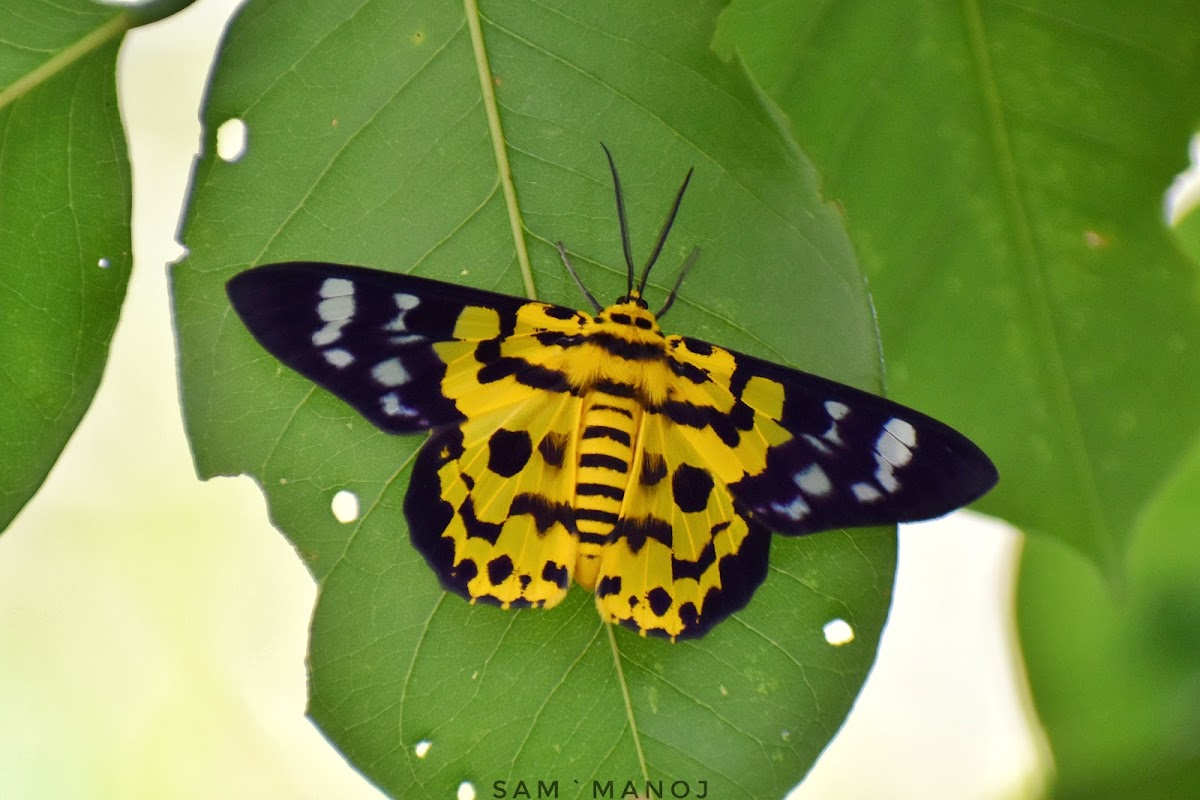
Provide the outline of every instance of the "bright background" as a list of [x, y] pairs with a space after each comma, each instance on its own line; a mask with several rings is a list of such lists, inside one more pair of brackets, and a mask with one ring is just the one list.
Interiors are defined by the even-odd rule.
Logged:
[[[197, 481], [180, 419], [165, 264], [183, 254], [175, 232], [192, 161], [201, 140], [198, 116], [203, 85], [224, 25], [239, 3], [235, 0], [200, 0], [173, 19], [130, 33], [121, 56], [120, 92], [133, 163], [135, 269], [105, 378], [94, 404], [45, 485], [0, 540], [0, 798], [347, 798], [381, 797], [329, 746], [304, 715], [306, 634], [316, 587], [286, 540], [268, 524], [259, 490], [245, 477]], [[902, 530], [897, 592], [878, 661], [847, 723], [793, 798], [919, 798], [923, 800], [1022, 797], [1038, 787], [1046, 763], [1027, 718], [1024, 687], [1008, 614], [1018, 536], [998, 524], [964, 513]]]

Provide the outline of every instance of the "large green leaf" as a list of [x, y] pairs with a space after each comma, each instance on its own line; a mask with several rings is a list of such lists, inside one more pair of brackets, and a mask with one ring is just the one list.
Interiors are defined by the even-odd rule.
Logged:
[[[1017, 598], [1018, 621], [1031, 691], [1054, 754], [1057, 797], [1093, 800], [1192, 798], [1200, 784], [1200, 751], [1194, 737], [1200, 726], [1200, 525], [1195, 518], [1200, 487], [1200, 444], [1194, 443], [1188, 456], [1141, 516], [1129, 555], [1129, 577], [1123, 591], [1114, 597], [1092, 565], [1064, 547], [1031, 539], [1023, 550]], [[1200, 213], [1193, 211], [1174, 231], [1183, 250], [1196, 260], [1200, 253]]]
[[115, 74], [118, 49], [128, 28], [165, 15], [186, 2], [160, 3], [134, 11], [81, 0], [6, 0], [0, 7], [0, 444], [0, 531], [36, 492], [92, 400], [100, 379], [131, 269], [131, 183], [125, 143], [117, 105]]
[[[696, 243], [705, 251], [668, 320], [671, 328], [868, 387], [878, 387], [878, 345], [865, 289], [837, 213], [818, 198], [815, 175], [752, 88], [708, 50], [718, 5], [689, 2], [485, 3], [479, 17], [458, 3], [277, 2], [249, 2], [228, 32], [208, 96], [206, 156], [199, 162], [184, 237], [191, 255], [173, 271], [185, 410], [194, 453], [202, 475], [250, 472], [264, 485], [274, 521], [293, 541], [321, 585], [310, 656], [312, 715], [333, 742], [371, 779], [395, 795], [447, 797], [465, 779], [490, 792], [495, 780], [558, 780], [562, 796], [591, 795], [592, 783], [662, 781], [707, 781], [710, 797], [778, 797], [799, 780], [841, 724], [872, 662], [890, 596], [896, 541], [888, 531], [839, 532], [775, 543], [770, 577], [749, 607], [700, 641], [672, 644], [602, 627], [587, 595], [577, 591], [554, 611], [506, 612], [448, 597], [408, 542], [401, 507], [419, 437], [386, 437], [329, 395], [283, 369], [254, 344], [226, 303], [224, 281], [252, 264], [302, 258], [365, 264], [521, 294], [524, 247], [540, 297], [571, 305], [582, 300], [557, 261], [552, 242], [565, 240], [596, 295], [615, 298], [625, 283], [601, 138], [613, 149], [623, 170], [636, 251], [644, 256], [685, 169], [697, 170], [663, 262], [672, 266]], [[233, 118], [246, 124], [247, 153], [233, 164], [214, 156], [215, 130]], [[331, 499], [342, 488], [356, 493], [363, 513], [348, 525], [331, 515]], [[856, 638], [838, 648], [825, 642], [821, 626], [837, 617], [851, 623]], [[675, 275], [664, 265], [650, 294], [660, 297]], [[508, 198], [498, 155], [511, 165], [512, 197]]]
[[1114, 599], [1092, 564], [1057, 543], [1031, 538], [1022, 555], [1017, 601], [1020, 632], [1033, 698], [1053, 751], [1056, 773], [1055, 797], [1093, 800], [1193, 798], [1200, 783], [1200, 751], [1195, 738], [1200, 726], [1200, 527], [1195, 516], [1200, 488], [1200, 447], [1194, 447], [1188, 462], [1146, 512], [1130, 550], [1128, 589]]
[[1183, 163], [1188, 136], [1200, 110], [1200, 5], [1188, 0], [1141, 4], [1115, 0], [1036, 0], [1022, 4], [877, 0], [852, 3], [735, 0], [722, 20], [718, 40], [724, 53], [736, 52], [770, 96], [778, 101], [823, 175], [827, 192], [845, 205], [853, 239], [871, 280], [893, 391], [897, 398], [932, 412], [975, 436], [998, 463], [1002, 483], [979, 506], [1030, 531], [1052, 534], [1088, 555], [1117, 583], [1136, 518], [1200, 427], [1200, 327], [1194, 269], [1176, 250], [1162, 222], [1162, 192]]

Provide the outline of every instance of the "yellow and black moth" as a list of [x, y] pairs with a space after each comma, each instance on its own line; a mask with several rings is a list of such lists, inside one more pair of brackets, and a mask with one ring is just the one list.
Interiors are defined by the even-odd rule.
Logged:
[[658, 327], [698, 251], [692, 250], [660, 312], [651, 313], [643, 296], [650, 270], [661, 251], [692, 173], [684, 180], [636, 287], [619, 177], [609, 154], [628, 278], [626, 295], [604, 309], [580, 282], [561, 242], [557, 249], [596, 313], [386, 271], [315, 262], [270, 264], [245, 271], [227, 283], [229, 299], [253, 336], [281, 362], [338, 396], [383, 431], [397, 435], [431, 430], [414, 463], [404, 509], [413, 542], [447, 589], [471, 600], [508, 607], [554, 607], [574, 582], [594, 592], [600, 616], [645, 634], [694, 638], [745, 605], [766, 576], [771, 531], [786, 535], [935, 518], [979, 498], [995, 484], [998, 473], [983, 451], [958, 432], [926, 415], [864, 391], [685, 336], [664, 334]]

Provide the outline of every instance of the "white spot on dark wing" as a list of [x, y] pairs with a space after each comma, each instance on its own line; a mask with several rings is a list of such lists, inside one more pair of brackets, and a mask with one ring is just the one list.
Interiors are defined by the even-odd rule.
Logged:
[[416, 296], [406, 293], [395, 293], [393, 296], [398, 312], [397, 316], [391, 321], [385, 325], [385, 330], [390, 331], [403, 331], [407, 330], [407, 325], [405, 321], [405, 317], [407, 313], [418, 306], [420, 301]]
[[814, 463], [803, 471], [794, 475], [794, 482], [805, 494], [818, 497], [822, 497], [828, 494], [832, 488], [832, 484], [828, 476], [820, 466]]
[[338, 340], [341, 336], [341, 329], [350, 322], [355, 313], [354, 286], [350, 280], [336, 278], [329, 278], [322, 282], [319, 292], [321, 299], [317, 306], [318, 317], [326, 324], [312, 334], [312, 344], [317, 347], [324, 347]]
[[418, 414], [415, 410], [402, 404], [396, 392], [391, 392], [380, 397], [382, 412], [389, 416], [402, 417], [408, 419], [415, 418]]
[[838, 431], [836, 421], [830, 425], [828, 430], [823, 434], [823, 438], [829, 442], [836, 445], [841, 446], [844, 444]]
[[328, 278], [322, 282], [319, 291], [319, 295], [323, 298], [353, 297], [354, 291], [354, 283], [348, 279], [342, 278]]
[[775, 502], [771, 503], [770, 507], [772, 511], [780, 515], [796, 521], [803, 519], [810, 511], [809, 507], [802, 498], [796, 497], [790, 504], [786, 505]]
[[899, 487], [899, 483], [895, 476], [893, 466], [877, 454], [876, 459], [878, 467], [874, 475], [876, 481], [883, 489], [889, 493], [894, 493]]
[[833, 452], [827, 443], [818, 437], [806, 433], [802, 435], [806, 442], [823, 454], [829, 454]]
[[891, 418], [884, 426], [884, 430], [889, 433], [906, 446], [910, 448], [915, 448], [917, 440], [917, 432], [914, 426], [910, 423], [904, 420], [897, 418]]
[[375, 381], [382, 386], [391, 388], [405, 384], [410, 380], [411, 376], [398, 358], [393, 357], [377, 364], [372, 369], [372, 376]]
[[885, 424], [875, 444], [875, 459], [878, 467], [875, 473], [875, 479], [886, 492], [893, 493], [900, 487], [894, 472], [911, 462], [917, 438], [916, 430], [909, 422], [896, 418], [891, 418]]
[[843, 419], [850, 413], [850, 408], [843, 403], [836, 401], [826, 401], [824, 405], [827, 412], [832, 419], [837, 420]]
[[903, 467], [911, 461], [913, 456], [912, 450], [916, 444], [916, 430], [910, 423], [893, 417], [886, 423], [875, 444], [876, 458], [880, 463], [886, 462], [894, 468]]
[[875, 502], [883, 497], [882, 493], [871, 484], [864, 482], [859, 482], [852, 485], [851, 490], [858, 501], [865, 503], [870, 503]]
[[427, 341], [425, 336], [417, 334], [402, 334], [389, 337], [389, 341], [394, 345], [403, 346], [420, 343]]
[[328, 363], [336, 368], [341, 369], [353, 364], [355, 360], [354, 356], [346, 350], [341, 348], [330, 348], [323, 351], [322, 355]]

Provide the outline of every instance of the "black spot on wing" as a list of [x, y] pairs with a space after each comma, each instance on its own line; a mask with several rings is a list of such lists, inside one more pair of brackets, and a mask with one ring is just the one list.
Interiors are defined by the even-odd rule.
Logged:
[[547, 316], [558, 319], [565, 320], [574, 320], [582, 324], [583, 320], [583, 315], [577, 311], [566, 307], [558, 306], [547, 306], [544, 310]]
[[617, 575], [609, 575], [601, 578], [597, 584], [595, 592], [598, 597], [604, 597], [620, 593], [622, 584], [621, 576]]
[[676, 505], [686, 513], [700, 512], [706, 508], [714, 485], [713, 479], [706, 470], [684, 463], [678, 467], [672, 477], [672, 492]]
[[663, 587], [656, 587], [646, 594], [646, 598], [652, 612], [656, 615], [661, 617], [669, 610], [672, 604], [672, 597]]
[[477, 362], [486, 364], [491, 363], [500, 358], [500, 339], [489, 339], [478, 343], [475, 348], [474, 355]]
[[568, 442], [568, 437], [564, 434], [551, 432], [546, 434], [538, 444], [538, 451], [547, 465], [554, 467], [562, 467]]
[[532, 454], [532, 441], [528, 432], [521, 430], [516, 431], [500, 428], [491, 435], [488, 442], [489, 452], [488, 468], [494, 473], [503, 477], [513, 477], [524, 469]]
[[641, 470], [639, 476], [640, 484], [648, 487], [656, 485], [667, 475], [667, 468], [665, 458], [661, 455], [647, 451], [643, 451]]
[[673, 373], [677, 376], [696, 384], [701, 384], [711, 379], [709, 374], [701, 368], [689, 363], [680, 361], [672, 358], [668, 363]]
[[493, 586], [497, 586], [507, 579], [514, 572], [514, 566], [511, 558], [507, 555], [501, 555], [488, 562], [487, 569], [488, 578]]
[[713, 347], [710, 343], [700, 340], [683, 336], [681, 340], [688, 350], [700, 356], [710, 356], [713, 351]]
[[541, 577], [545, 580], [552, 583], [565, 590], [569, 585], [569, 571], [563, 566], [552, 562], [548, 562], [544, 565]]

